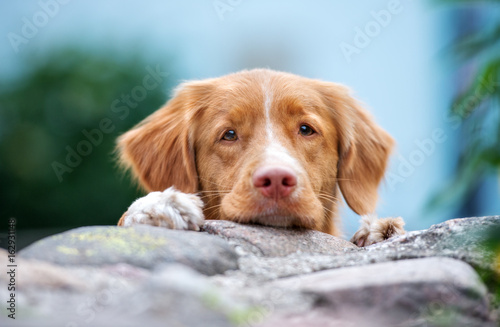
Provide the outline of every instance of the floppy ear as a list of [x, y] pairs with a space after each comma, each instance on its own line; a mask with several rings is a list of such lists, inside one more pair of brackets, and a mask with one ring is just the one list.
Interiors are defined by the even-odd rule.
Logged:
[[190, 126], [194, 117], [200, 106], [199, 98], [201, 85], [196, 81], [182, 86], [175, 92], [174, 96], [166, 105], [149, 116], [131, 130], [119, 137], [117, 144], [120, 164], [127, 169], [131, 169], [134, 176], [142, 187], [148, 191], [161, 191], [172, 186], [185, 193], [193, 193], [197, 191], [198, 185], [193, 146], [190, 136]]
[[375, 211], [378, 196], [377, 192], [378, 186], [384, 174], [394, 142], [391, 136], [375, 123], [370, 115], [350, 94], [349, 89], [341, 85], [332, 83], [321, 83], [321, 92], [326, 104], [332, 109], [337, 130], [339, 159], [337, 170], [338, 183], [345, 200], [351, 209], [361, 216]]

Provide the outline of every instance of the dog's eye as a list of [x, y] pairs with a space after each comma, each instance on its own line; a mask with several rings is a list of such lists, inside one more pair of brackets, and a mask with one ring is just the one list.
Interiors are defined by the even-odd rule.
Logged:
[[300, 126], [299, 133], [304, 136], [309, 136], [315, 133], [317, 133], [309, 126], [304, 124]]
[[229, 130], [227, 131], [226, 131], [222, 138], [223, 140], [230, 141], [235, 141], [239, 138], [234, 130]]

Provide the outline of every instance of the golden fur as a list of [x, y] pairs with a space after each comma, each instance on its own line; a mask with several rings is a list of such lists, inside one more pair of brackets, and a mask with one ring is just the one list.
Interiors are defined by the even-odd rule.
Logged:
[[[162, 191], [171, 186], [184, 193], [198, 193], [205, 203], [203, 213], [206, 219], [223, 219], [246, 223], [252, 222], [283, 226], [300, 226], [336, 235], [340, 232], [335, 222], [340, 191], [349, 206], [360, 216], [376, 211], [377, 189], [386, 169], [388, 158], [394, 143], [392, 138], [376, 124], [369, 114], [351, 95], [349, 89], [343, 85], [300, 77], [291, 74], [264, 69], [257, 69], [206, 80], [189, 82], [180, 86], [172, 99], [164, 106], [118, 139], [118, 147], [121, 163], [131, 170], [141, 186], [148, 191]], [[298, 183], [295, 192], [299, 194], [274, 201], [263, 197], [250, 182], [252, 175], [263, 162], [263, 157], [270, 140], [266, 139], [266, 98], [271, 94], [269, 117], [273, 127], [273, 141], [279, 142], [303, 169], [297, 171]], [[309, 124], [317, 133], [304, 137], [298, 132], [301, 124]], [[236, 130], [239, 139], [232, 142], [221, 139], [227, 129]]]

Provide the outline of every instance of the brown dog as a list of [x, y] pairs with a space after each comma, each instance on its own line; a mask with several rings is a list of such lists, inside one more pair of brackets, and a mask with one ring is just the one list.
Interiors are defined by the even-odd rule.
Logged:
[[359, 245], [368, 245], [404, 232], [402, 218], [377, 219], [373, 215], [377, 200], [377, 188], [384, 174], [394, 140], [375, 123], [344, 86], [264, 69], [257, 69], [206, 80], [182, 84], [169, 102], [130, 131], [121, 136], [118, 141], [121, 163], [132, 171], [142, 186], [151, 193], [133, 203], [119, 221], [119, 225], [147, 224], [177, 229], [198, 229], [205, 219], [222, 219], [245, 223], [256, 223], [275, 226], [299, 226], [339, 236], [337, 206], [341, 193], [352, 210], [364, 217], [360, 229], [352, 239]]

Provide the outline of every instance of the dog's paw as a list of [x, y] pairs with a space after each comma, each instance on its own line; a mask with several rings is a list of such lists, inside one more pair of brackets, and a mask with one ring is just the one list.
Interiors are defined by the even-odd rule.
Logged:
[[137, 224], [144, 224], [169, 228], [170, 229], [199, 230], [205, 220], [202, 212], [203, 202], [197, 195], [184, 193], [171, 187], [162, 192], [152, 192], [132, 203], [128, 209], [121, 218], [118, 225], [123, 226], [129, 226]]
[[351, 239], [351, 242], [361, 247], [366, 246], [383, 241], [397, 235], [402, 235], [406, 233], [403, 226], [406, 225], [401, 217], [393, 218], [377, 218], [376, 215], [371, 214], [363, 216], [360, 222], [361, 224], [359, 230], [355, 233]]

